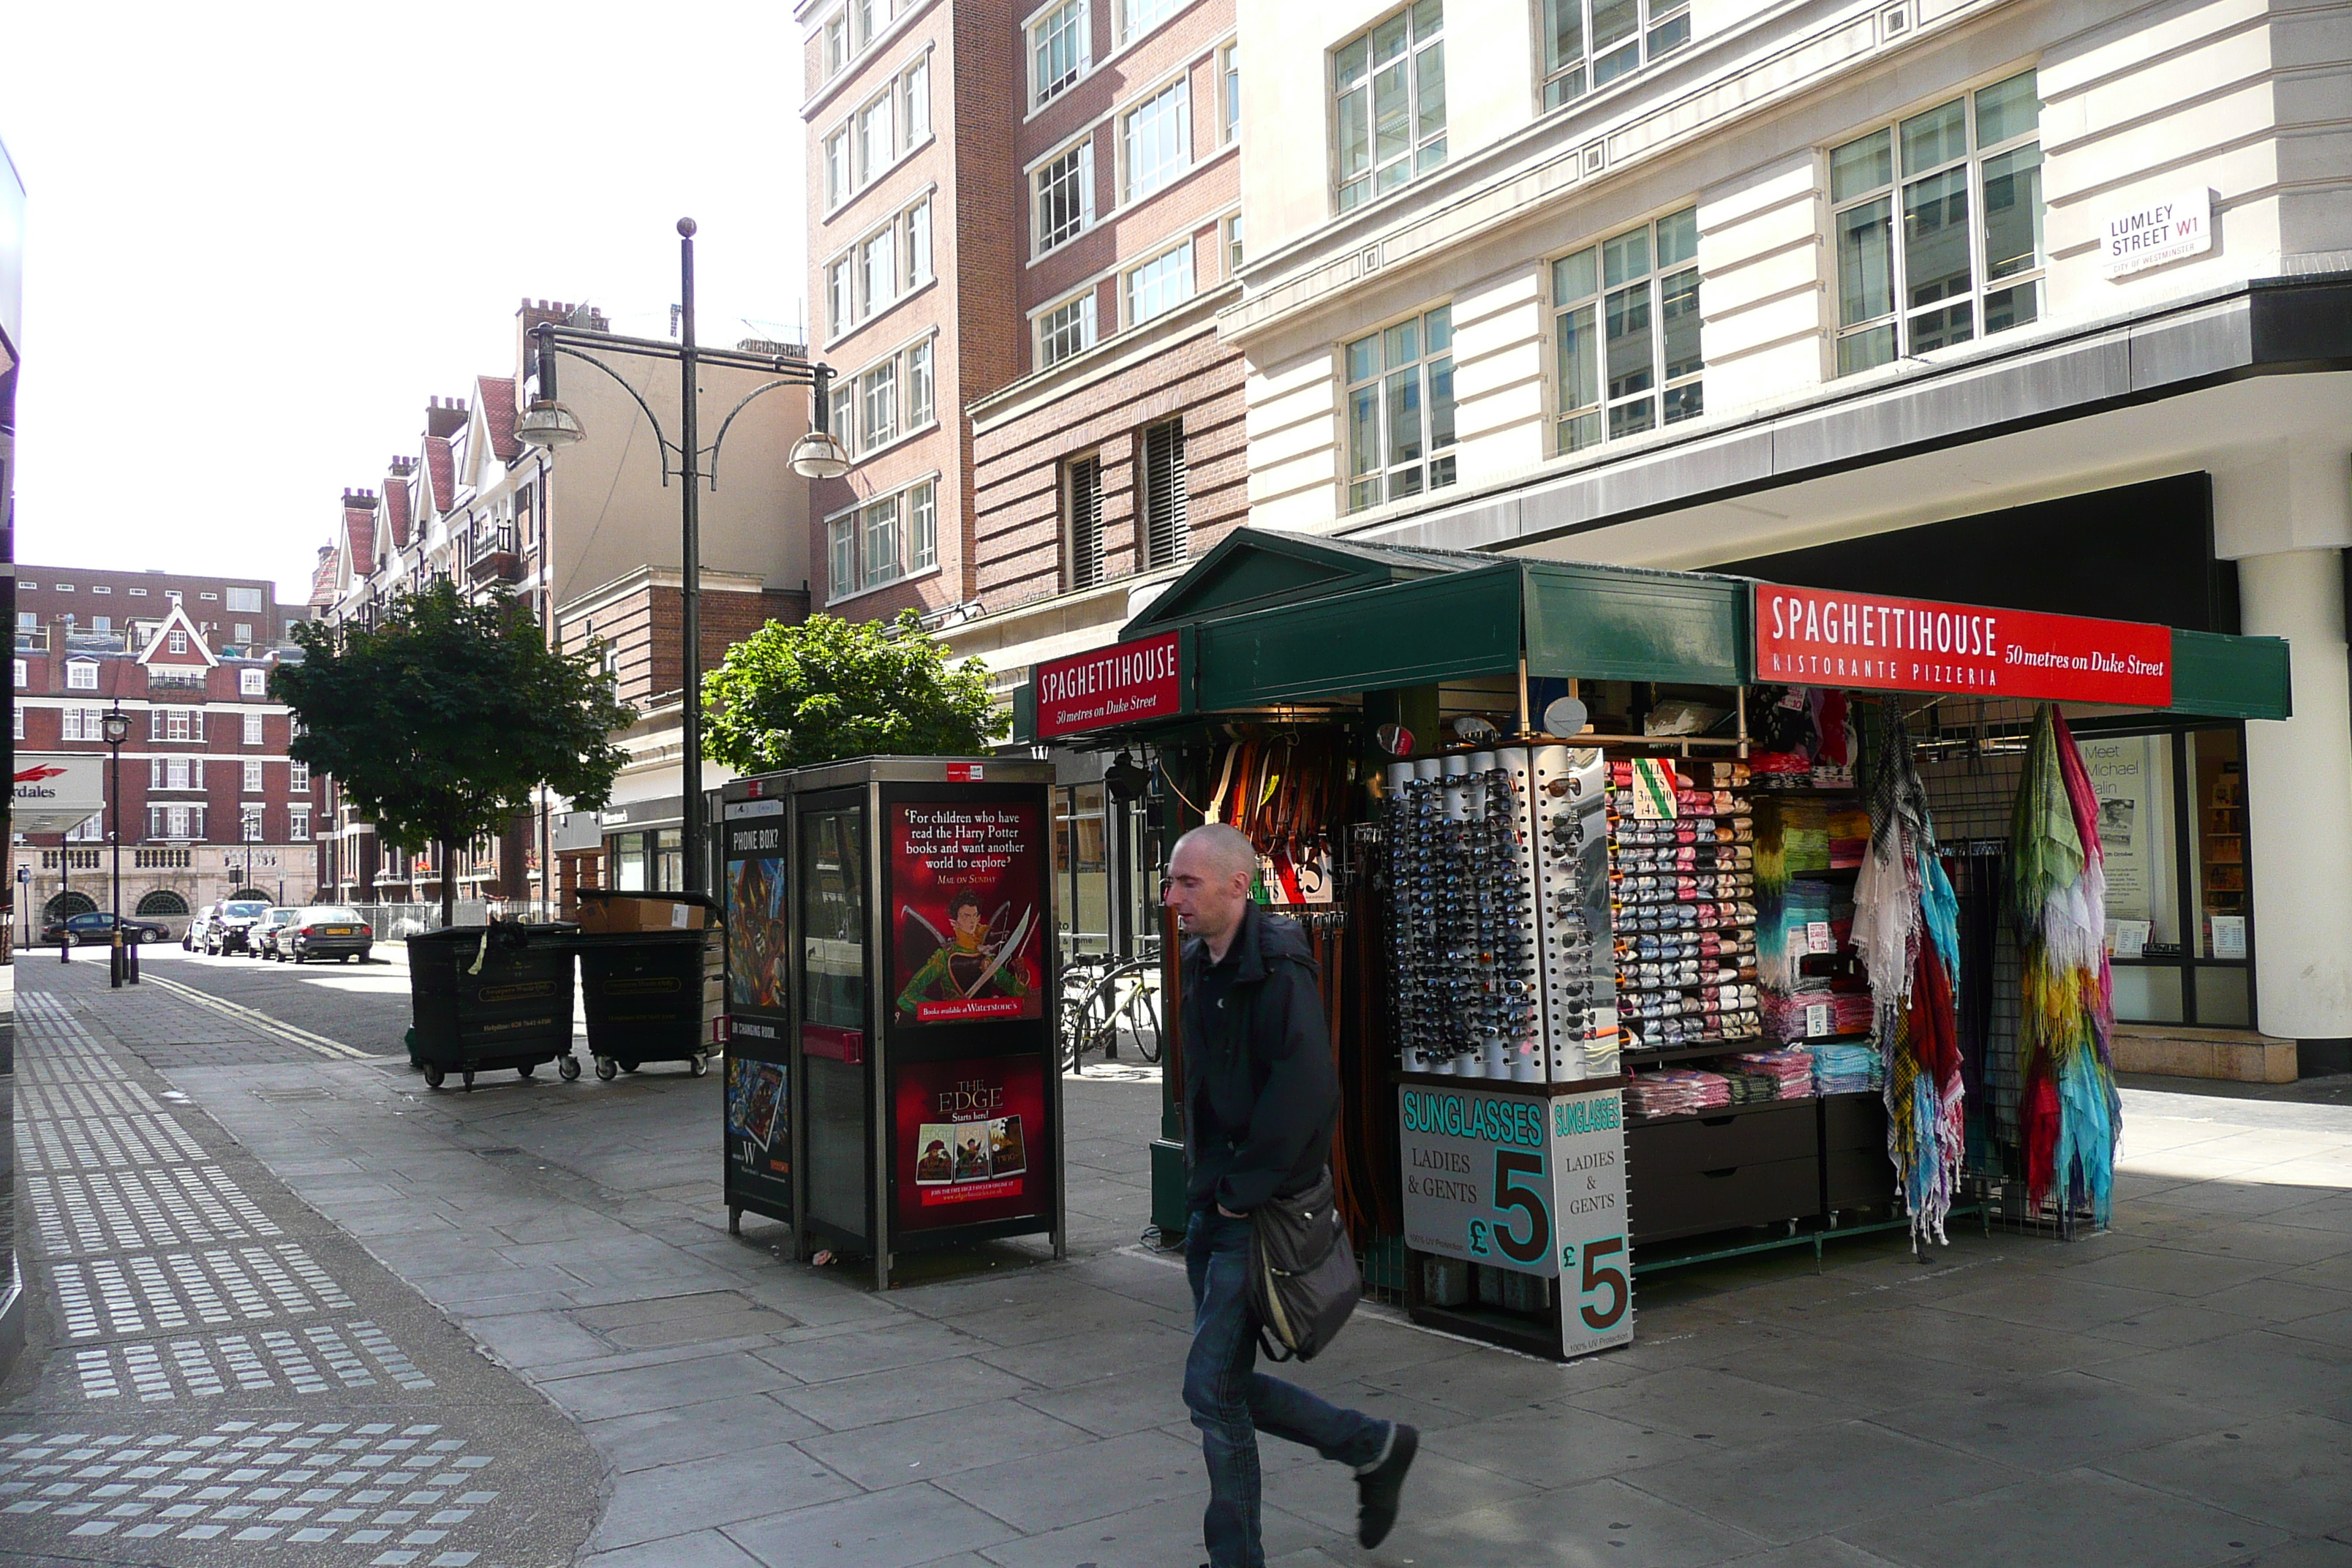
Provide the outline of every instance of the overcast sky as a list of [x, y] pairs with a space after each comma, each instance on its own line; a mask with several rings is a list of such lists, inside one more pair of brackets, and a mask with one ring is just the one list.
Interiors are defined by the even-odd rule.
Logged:
[[20, 560], [47, 564], [151, 568], [273, 578], [299, 603], [345, 487], [375, 484], [392, 453], [415, 451], [428, 395], [469, 396], [474, 375], [512, 371], [514, 312], [521, 297], [595, 302], [625, 331], [664, 336], [677, 288], [677, 217], [697, 218], [700, 334], [706, 342], [782, 334], [803, 318], [805, 289], [799, 58], [789, 3], [363, 0], [286, 6], [0, 0], [0, 132], [29, 190], [16, 495]]

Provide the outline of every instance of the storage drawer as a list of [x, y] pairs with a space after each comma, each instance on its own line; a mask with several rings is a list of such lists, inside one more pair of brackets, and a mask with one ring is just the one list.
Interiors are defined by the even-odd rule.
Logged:
[[1629, 1204], [1634, 1245], [1739, 1227], [1816, 1216], [1821, 1211], [1821, 1166], [1809, 1150], [1804, 1157], [1699, 1169], [1646, 1169], [1637, 1155], [1629, 1154]]
[[1897, 1205], [1895, 1169], [1882, 1148], [1828, 1150], [1823, 1167], [1827, 1207], [1832, 1210]]
[[1824, 1097], [1820, 1100], [1823, 1118], [1823, 1148], [1829, 1151], [1850, 1150], [1885, 1151], [1888, 1123], [1884, 1103], [1876, 1093], [1854, 1093]]
[[1629, 1169], [1637, 1178], [1650, 1173], [1698, 1171], [1812, 1156], [1819, 1146], [1815, 1106], [1811, 1100], [1775, 1104], [1760, 1109], [1649, 1123], [1629, 1123], [1626, 1131]]

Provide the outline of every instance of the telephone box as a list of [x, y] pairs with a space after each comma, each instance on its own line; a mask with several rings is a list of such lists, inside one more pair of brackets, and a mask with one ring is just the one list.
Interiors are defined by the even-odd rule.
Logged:
[[1055, 1040], [1057, 953], [1050, 869], [1050, 764], [1022, 760], [874, 757], [740, 779], [725, 786], [722, 816], [729, 944], [725, 1182], [731, 1229], [747, 1209], [793, 1225], [801, 1258], [823, 1248], [872, 1258], [877, 1288], [888, 1287], [894, 1256], [1043, 1232], [1063, 1254], [1062, 1106]]

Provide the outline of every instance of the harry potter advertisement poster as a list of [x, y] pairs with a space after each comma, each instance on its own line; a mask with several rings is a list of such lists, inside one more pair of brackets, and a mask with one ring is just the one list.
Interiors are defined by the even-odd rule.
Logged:
[[912, 802], [890, 806], [891, 995], [898, 1022], [908, 1024], [1043, 1017], [1041, 945], [1050, 938], [1043, 883], [1044, 824], [1041, 807], [1027, 804]]
[[1044, 1061], [1031, 1053], [938, 1063], [906, 1063], [896, 1068], [894, 1117], [898, 1226], [904, 1228], [981, 1223], [1045, 1213], [1050, 1133], [1045, 1124]]

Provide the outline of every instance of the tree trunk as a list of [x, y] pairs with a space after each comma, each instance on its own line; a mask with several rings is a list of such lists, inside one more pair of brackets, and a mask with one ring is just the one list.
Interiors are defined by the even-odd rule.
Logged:
[[454, 907], [456, 900], [456, 874], [452, 842], [446, 837], [436, 837], [436, 843], [440, 868], [441, 914], [444, 930], [454, 925]]

